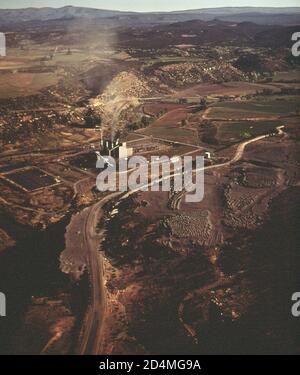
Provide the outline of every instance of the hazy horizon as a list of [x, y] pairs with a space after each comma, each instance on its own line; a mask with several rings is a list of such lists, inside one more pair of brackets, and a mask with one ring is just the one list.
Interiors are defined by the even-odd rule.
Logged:
[[112, 0], [108, 2], [103, 0], [89, 0], [85, 1], [79, 0], [70, 1], [58, 0], [41, 0], [43, 1], [33, 0], [29, 1], [25, 0], [14, 1], [2, 0], [0, 6], [1, 9], [16, 9], [32, 7], [37, 8], [49, 7], [58, 8], [66, 6], [76, 6], [101, 9], [126, 11], [147, 12], [172, 11], [215, 8], [230, 7], [270, 7], [279, 8], [300, 7], [300, 0], [288, 0], [285, 6], [282, 6], [282, 2], [279, 0], [264, 0], [263, 3], [258, 0], [212, 0], [208, 6], [206, 6], [197, 0], [188, 0], [184, 2], [185, 6], [183, 7], [181, 1], [177, 0], [163, 2], [160, 0], [143, 0], [145, 1], [131, 0], [125, 2], [121, 0]]

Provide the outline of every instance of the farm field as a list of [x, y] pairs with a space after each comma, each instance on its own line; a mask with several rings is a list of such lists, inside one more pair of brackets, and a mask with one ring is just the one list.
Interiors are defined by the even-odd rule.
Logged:
[[296, 114], [296, 112], [299, 108], [299, 98], [296, 96], [280, 97], [271, 96], [273, 97], [259, 98], [255, 100], [240, 102], [222, 102], [214, 104], [209, 110], [207, 114], [208, 118], [234, 119], [265, 118], [273, 118], [281, 115]]
[[177, 108], [168, 112], [155, 121], [148, 127], [144, 129], [140, 130], [140, 133], [145, 135], [152, 136], [158, 138], [166, 138], [170, 140], [185, 143], [195, 144], [195, 131], [184, 127], [181, 122], [187, 119], [189, 111], [187, 108]]
[[271, 132], [276, 129], [276, 127], [280, 125], [280, 121], [245, 121], [233, 122], [221, 122], [216, 124], [218, 128], [217, 137], [219, 141], [223, 143], [232, 142], [237, 142], [249, 138], [265, 134]]
[[191, 63], [201, 63], [205, 62], [205, 59], [197, 57], [192, 57], [172, 56], [160, 56], [159, 58], [149, 59], [145, 59], [142, 68], [143, 71], [152, 68], [152, 69], [156, 66], [167, 64], [184, 63], [188, 62]]
[[35, 167], [24, 169], [13, 172], [5, 175], [7, 178], [17, 184], [29, 191], [33, 191], [37, 189], [52, 185], [56, 183], [55, 179], [50, 175], [43, 171]]
[[0, 75], [0, 99], [9, 98], [32, 95], [37, 93], [41, 90], [45, 88], [53, 85], [58, 82], [58, 78], [57, 74], [53, 73], [6, 73]]
[[292, 71], [284, 72], [277, 72], [275, 73], [273, 78], [273, 82], [300, 82], [300, 71], [296, 70]]
[[242, 96], [244, 95], [255, 94], [256, 92], [260, 92], [265, 89], [270, 89], [276, 91], [278, 90], [278, 88], [269, 84], [264, 84], [245, 82], [227, 82], [218, 84], [212, 83], [201, 83], [189, 88], [177, 91], [175, 95], [177, 97], [184, 97], [207, 96], [222, 96], [227, 95], [229, 96], [234, 95], [234, 96], [238, 95]]
[[145, 104], [143, 107], [143, 112], [148, 115], [152, 116], [156, 116], [162, 111], [169, 111], [175, 109], [182, 108], [182, 106], [178, 104], [172, 103], [168, 103], [156, 102], [158, 103], [153, 103]]

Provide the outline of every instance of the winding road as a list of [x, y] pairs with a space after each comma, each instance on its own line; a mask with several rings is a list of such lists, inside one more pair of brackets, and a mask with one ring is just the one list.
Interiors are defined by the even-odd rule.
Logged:
[[122, 193], [116, 192], [105, 197], [100, 201], [91, 207], [86, 209], [88, 212], [85, 218], [84, 227], [82, 233], [82, 239], [87, 251], [87, 265], [89, 272], [91, 284], [91, 298], [90, 305], [86, 314], [84, 324], [82, 328], [83, 333], [79, 349], [79, 354], [98, 354], [98, 350], [100, 345], [100, 341], [103, 325], [104, 313], [106, 306], [106, 294], [103, 279], [103, 257], [100, 252], [99, 246], [100, 239], [104, 232], [104, 230], [98, 233], [96, 230], [98, 221], [100, 220], [103, 213], [103, 206]]
[[[103, 214], [103, 206], [110, 201], [118, 197], [122, 200], [133, 194], [141, 188], [124, 193], [116, 192], [108, 195], [91, 207], [86, 209], [88, 211], [84, 221], [82, 235], [81, 233], [83, 244], [87, 251], [87, 266], [89, 271], [91, 286], [91, 298], [90, 305], [86, 314], [81, 334], [79, 349], [79, 354], [102, 354], [102, 339], [105, 322], [107, 300], [104, 282], [103, 260], [103, 256], [99, 250], [100, 240], [104, 233], [104, 229], [99, 233], [96, 232], [97, 223]], [[270, 136], [269, 134], [259, 136], [241, 143], [237, 148], [234, 157], [230, 160], [224, 163], [209, 166], [201, 168], [201, 170], [209, 170], [229, 166], [239, 161], [243, 156], [246, 147], [250, 144], [261, 140]], [[168, 178], [174, 177], [175, 175], [159, 177], [155, 182], [160, 182]], [[283, 126], [277, 128], [279, 134], [282, 134]], [[143, 187], [151, 186], [154, 182], [152, 182]]]

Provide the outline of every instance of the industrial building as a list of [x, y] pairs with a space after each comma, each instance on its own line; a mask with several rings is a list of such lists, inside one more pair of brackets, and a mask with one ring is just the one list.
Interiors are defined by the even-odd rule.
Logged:
[[119, 140], [114, 141], [101, 139], [100, 146], [100, 154], [103, 156], [109, 156], [113, 157], [117, 159], [126, 159], [132, 156], [133, 154], [133, 148], [128, 148], [126, 142], [120, 143], [119, 144]]

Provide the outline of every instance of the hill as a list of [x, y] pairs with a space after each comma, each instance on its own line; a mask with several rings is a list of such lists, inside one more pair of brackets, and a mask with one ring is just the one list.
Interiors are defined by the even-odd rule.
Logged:
[[287, 8], [245, 7], [212, 8], [170, 12], [153, 12], [147, 13], [125, 12], [110, 10], [97, 9], [82, 7], [67, 6], [60, 8], [53, 8], [49, 7], [39, 8], [11, 9], [0, 9], [0, 26], [24, 23], [22, 22], [59, 20], [70, 19], [97, 19], [122, 25], [139, 24], [156, 24], [182, 22], [196, 19], [197, 20], [209, 21], [217, 18], [221, 20], [233, 22], [254, 22], [258, 24], [273, 24], [292, 25], [300, 23], [300, 7]]

